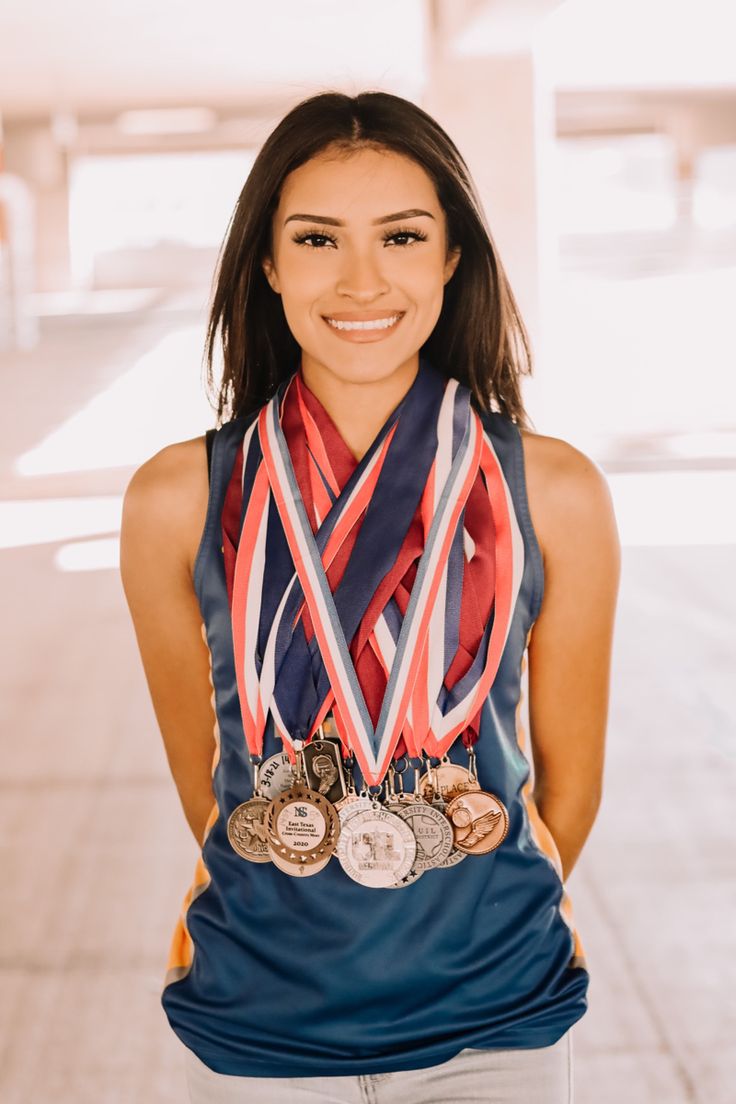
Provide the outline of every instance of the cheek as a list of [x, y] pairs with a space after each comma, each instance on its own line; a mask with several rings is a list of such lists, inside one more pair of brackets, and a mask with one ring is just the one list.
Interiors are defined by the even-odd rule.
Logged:
[[288, 274], [284, 279], [282, 275], [283, 295], [297, 300], [304, 300], [317, 293], [330, 281], [327, 266], [323, 266], [302, 262], [300, 263], [292, 263], [289, 267]]
[[422, 255], [417, 254], [410, 259], [405, 259], [403, 264], [395, 267], [395, 274], [397, 282], [413, 292], [418, 300], [432, 298], [444, 287], [444, 262], [438, 250], [437, 255], [430, 255], [427, 251]]

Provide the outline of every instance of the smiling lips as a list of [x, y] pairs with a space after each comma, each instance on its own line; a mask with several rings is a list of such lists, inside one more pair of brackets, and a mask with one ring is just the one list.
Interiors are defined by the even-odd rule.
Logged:
[[382, 335], [396, 327], [405, 312], [366, 312], [362, 313], [354, 312], [342, 312], [333, 316], [322, 316], [327, 324], [342, 336], [351, 337], [355, 336]]

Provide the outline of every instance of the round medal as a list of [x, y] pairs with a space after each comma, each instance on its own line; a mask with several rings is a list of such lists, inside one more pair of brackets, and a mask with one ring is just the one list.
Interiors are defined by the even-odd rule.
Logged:
[[495, 795], [480, 790], [462, 793], [448, 803], [445, 813], [453, 828], [455, 847], [469, 854], [477, 855], [487, 853], [498, 847], [507, 834], [509, 821], [507, 809]]
[[282, 858], [288, 858], [292, 854], [299, 855], [307, 862], [317, 862], [334, 851], [340, 831], [339, 816], [333, 805], [322, 795], [310, 789], [301, 783], [297, 783], [288, 790], [276, 796], [270, 803], [265, 822], [268, 842]]
[[351, 815], [351, 810], [346, 810], [346, 817], [337, 847], [337, 856], [346, 873], [354, 880], [363, 885], [376, 888], [388, 888], [410, 873], [416, 854], [416, 841], [412, 831], [402, 818], [380, 806], [358, 810]]
[[271, 801], [267, 798], [254, 796], [247, 801], [238, 805], [229, 816], [227, 824], [227, 833], [229, 842], [238, 855], [245, 859], [255, 862], [270, 862], [266, 825], [265, 821]]
[[294, 770], [287, 752], [283, 751], [275, 754], [266, 759], [259, 767], [259, 787], [262, 794], [270, 799], [290, 788], [294, 781]]
[[413, 865], [415, 869], [422, 872], [438, 866], [446, 860], [453, 849], [454, 843], [453, 827], [444, 813], [424, 800], [419, 800], [407, 794], [403, 799], [389, 803], [388, 808], [404, 819], [411, 829], [417, 841], [417, 854]]

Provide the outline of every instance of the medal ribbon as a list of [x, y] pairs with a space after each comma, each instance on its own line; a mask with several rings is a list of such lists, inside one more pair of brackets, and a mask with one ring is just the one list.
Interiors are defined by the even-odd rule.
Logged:
[[[493, 682], [508, 634], [523, 569], [523, 544], [503, 472], [479, 417], [470, 406], [470, 392], [454, 379], [445, 380], [422, 358], [417, 378], [340, 491], [324, 440], [305, 403], [298, 373], [279, 389], [245, 433], [242, 449], [243, 518], [232, 583], [232, 621], [239, 697], [248, 747], [260, 755], [269, 709], [284, 744], [309, 737], [333, 703], [337, 732], [355, 755], [368, 784], [381, 782], [402, 735], [410, 754], [442, 755], [479, 711]], [[472, 488], [474, 517], [485, 501], [487, 527], [495, 531], [495, 589], [492, 617], [487, 618], [469, 668], [450, 680], [447, 671], [464, 665], [459, 650], [461, 604], [468, 608], [463, 586], [464, 561], [476, 551], [463, 519]], [[411, 535], [408, 524], [419, 501], [426, 538], [408, 601], [400, 611], [399, 592], [380, 595], [382, 581]], [[373, 724], [347, 643], [354, 636], [358, 656], [367, 641], [388, 679], [377, 724]], [[293, 384], [306, 445], [307, 477], [299, 470], [317, 528], [313, 534], [282, 426], [283, 406]], [[329, 580], [330, 569], [352, 541], [352, 548], [333, 595]], [[433, 411], [436, 435], [427, 434], [428, 414]], [[397, 500], [403, 515], [392, 510]]]

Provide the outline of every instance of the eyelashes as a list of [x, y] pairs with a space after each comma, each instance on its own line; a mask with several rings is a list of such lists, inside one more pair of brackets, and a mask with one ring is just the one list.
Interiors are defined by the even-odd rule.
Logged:
[[[386, 233], [383, 237], [384, 244], [396, 238], [410, 238], [415, 239], [399, 246], [399, 248], [406, 248], [414, 245], [418, 241], [427, 241], [427, 235], [420, 231], [408, 229], [398, 229]], [[310, 239], [320, 239], [337, 244], [334, 236], [324, 231], [308, 231], [294, 235], [292, 241], [299, 245], [305, 245], [311, 249], [320, 250], [326, 247], [318, 246], [311, 244]]]

